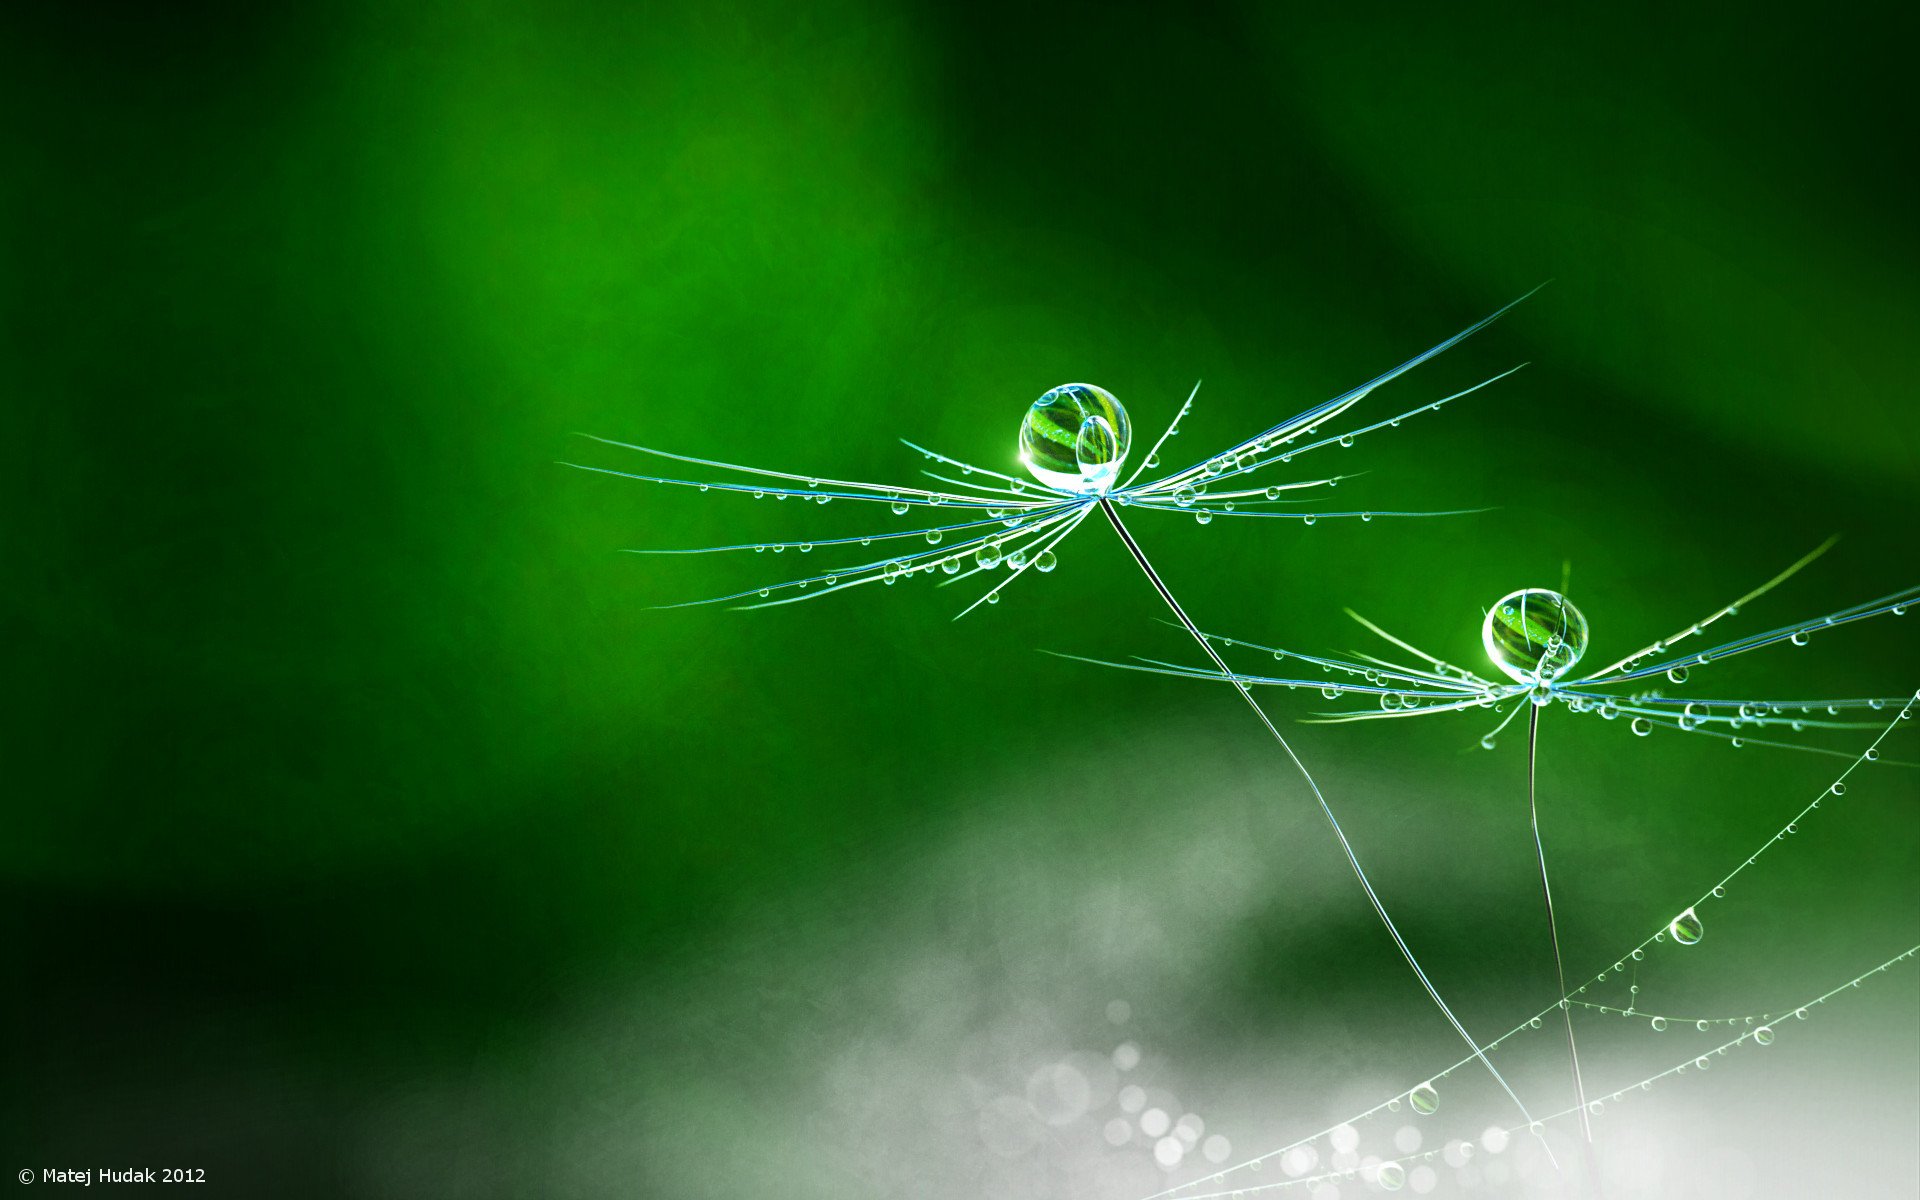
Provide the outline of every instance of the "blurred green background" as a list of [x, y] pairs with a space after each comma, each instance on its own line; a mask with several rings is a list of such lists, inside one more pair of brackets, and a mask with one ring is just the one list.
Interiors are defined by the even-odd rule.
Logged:
[[[1090, 523], [1063, 548], [1061, 569], [955, 624], [962, 597], [919, 582], [759, 613], [648, 607], [765, 582], [771, 558], [638, 559], [617, 550], [862, 532], [854, 505], [799, 509], [567, 472], [556, 459], [646, 469], [575, 432], [804, 472], [911, 483], [919, 463], [897, 436], [1007, 470], [1023, 406], [1057, 382], [1101, 382], [1151, 431], [1205, 378], [1180, 444], [1195, 457], [1364, 380], [1550, 278], [1553, 284], [1485, 333], [1366, 403], [1368, 420], [1530, 361], [1498, 387], [1338, 454], [1353, 507], [1498, 507], [1471, 518], [1299, 527], [1139, 513], [1134, 531], [1203, 625], [1311, 650], [1369, 649], [1344, 605], [1457, 662], [1475, 656], [1481, 607], [1512, 588], [1571, 582], [1606, 662], [1731, 600], [1834, 532], [1840, 546], [1729, 629], [1745, 633], [1914, 583], [1920, 450], [1912, 349], [1920, 302], [1904, 38], [1831, 8], [1770, 21], [1435, 8], [1380, 16], [1223, 4], [1161, 12], [833, 2], [821, 5], [45, 6], [6, 17], [4, 537], [13, 666], [0, 930], [9, 958], [4, 1166], [196, 1166], [232, 1195], [1139, 1196], [1192, 1175], [1100, 1141], [1114, 1086], [1092, 1066], [1122, 1040], [1243, 1156], [1333, 1122], [1453, 1062], [1458, 1050], [1378, 931], [1296, 781], [1225, 689], [1102, 672], [1035, 652], [1188, 655], [1112, 536]], [[1352, 727], [1290, 726], [1439, 984], [1487, 1037], [1552, 999], [1514, 738], [1482, 754], [1477, 716]], [[1839, 761], [1627, 730], [1550, 713], [1541, 781], [1571, 971], [1606, 966], [1818, 794]], [[1666, 1167], [1632, 1194], [1765, 1195], [1838, 1177], [1913, 1188], [1920, 1066], [1909, 963], [1752, 1061], [1665, 1086], [1601, 1137]], [[1920, 941], [1918, 775], [1876, 768], [1775, 857], [1686, 957], [1647, 967], [1646, 997], [1730, 1014], [1791, 1005]], [[1712, 695], [1902, 695], [1920, 683], [1916, 627], [1886, 618], [1713, 671]], [[1073, 1053], [1096, 1094], [1088, 1116], [1030, 1145], [992, 1125], [1038, 1067]], [[1681, 1053], [1644, 1036], [1592, 1051], [1595, 1075], [1637, 1080]], [[1441, 1194], [1558, 1194], [1549, 1175], [1446, 1169]], [[1514, 1069], [1541, 1109], [1565, 1103], [1557, 1045], [1542, 1041]], [[1444, 1109], [1456, 1138], [1513, 1115], [1479, 1090]]]

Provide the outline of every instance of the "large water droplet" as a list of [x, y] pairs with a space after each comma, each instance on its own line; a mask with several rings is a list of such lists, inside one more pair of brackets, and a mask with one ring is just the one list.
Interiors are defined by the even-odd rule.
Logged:
[[1753, 1033], [1754, 1041], [1761, 1046], [1767, 1046], [1772, 1044], [1775, 1038], [1774, 1032], [1770, 1026], [1761, 1026]]
[[1688, 669], [1684, 666], [1677, 666], [1669, 669], [1666, 673], [1668, 678], [1675, 683], [1685, 683], [1688, 677]]
[[1703, 934], [1703, 924], [1694, 909], [1690, 907], [1671, 921], [1668, 930], [1677, 944], [1684, 945], [1698, 944]]
[[1037, 571], [1043, 573], [1051, 572], [1057, 565], [1057, 558], [1052, 550], [1042, 550], [1033, 558], [1032, 567]]
[[1536, 588], [1512, 592], [1491, 606], [1483, 623], [1483, 646], [1494, 665], [1517, 682], [1553, 681], [1570, 670], [1583, 655], [1589, 637], [1585, 616], [1561, 593]]
[[1630, 729], [1635, 736], [1648, 736], [1652, 730], [1652, 722], [1645, 717], [1635, 717], [1630, 724]]
[[1379, 1185], [1384, 1191], [1399, 1191], [1404, 1186], [1406, 1175], [1403, 1167], [1398, 1162], [1387, 1162], [1380, 1165], [1377, 1177]]
[[1408, 1101], [1414, 1112], [1420, 1115], [1431, 1115], [1437, 1111], [1439, 1100], [1437, 1092], [1430, 1082], [1417, 1085], [1408, 1095]]
[[1073, 383], [1051, 389], [1032, 404], [1020, 428], [1019, 443], [1021, 460], [1039, 482], [1059, 490], [1080, 493], [1105, 493], [1116, 479], [1130, 448], [1131, 424], [1124, 408], [1110, 392], [1093, 384]]

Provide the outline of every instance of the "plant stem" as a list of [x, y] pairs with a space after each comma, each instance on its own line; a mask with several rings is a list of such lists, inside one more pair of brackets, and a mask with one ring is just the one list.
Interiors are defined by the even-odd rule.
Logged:
[[[1541, 706], [1532, 704], [1530, 697], [1523, 697], [1521, 702], [1530, 704], [1527, 777], [1530, 818], [1555, 965], [1558, 993], [1563, 998], [1568, 996], [1548, 870], [1540, 828], [1536, 789], [1537, 745]], [[1590, 1147], [1593, 1141], [1588, 1105], [1572, 1021], [1572, 1006], [1563, 999], [1561, 1007], [1581, 1130], [1586, 1143]], [[1589, 1174], [1594, 1173], [1590, 1150], [1587, 1155]]]
[[1193, 623], [1126, 528], [1110, 498], [1102, 497], [1098, 504], [1134, 560], [1178, 620], [1237, 691], [1302, 776], [1334, 834], [1351, 869], [1378, 916], [1423, 987], [1450, 1024], [1532, 1125], [1528, 1110], [1439, 994], [1395, 925], [1363, 869], [1357, 855], [1310, 772], [1255, 699], [1247, 685], [1238, 681], [1209, 641]]

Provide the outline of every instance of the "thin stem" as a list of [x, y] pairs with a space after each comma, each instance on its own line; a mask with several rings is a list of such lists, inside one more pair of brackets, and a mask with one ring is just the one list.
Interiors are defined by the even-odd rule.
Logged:
[[1351, 869], [1381, 921], [1431, 999], [1531, 1125], [1533, 1121], [1523, 1103], [1437, 991], [1398, 930], [1368, 878], [1354, 850], [1322, 792], [1305, 765], [1254, 698], [1249, 687], [1241, 683], [1182, 608], [1123, 523], [1111, 500], [1102, 496], [1099, 506], [1140, 569], [1179, 621], [1245, 701], [1303, 778], [1332, 830]]
[[[1530, 699], [1523, 699], [1531, 708], [1528, 735], [1528, 799], [1533, 838], [1535, 844], [1542, 890], [1557, 976], [1558, 995], [1568, 996], [1548, 871], [1540, 829], [1536, 793], [1537, 746], [1540, 706], [1531, 704]], [[1562, 1011], [1581, 1130], [1585, 1140], [1590, 1146], [1593, 1140], [1584, 1084], [1573, 1026], [1570, 1004], [1562, 1004]]]

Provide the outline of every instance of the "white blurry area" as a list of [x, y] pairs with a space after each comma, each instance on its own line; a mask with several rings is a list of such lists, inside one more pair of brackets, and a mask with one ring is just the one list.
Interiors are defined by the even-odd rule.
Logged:
[[[1591, 1196], [1570, 1119], [1551, 1125], [1560, 1172], [1525, 1131], [1502, 1135], [1518, 1115], [1479, 1070], [1441, 1080], [1439, 1111], [1422, 1117], [1403, 1104], [1203, 1187], [1205, 1177], [1352, 1117], [1452, 1065], [1463, 1051], [1393, 955], [1298, 786], [1276, 782], [1265, 748], [1206, 730], [1137, 732], [1164, 754], [1049, 763], [1102, 805], [1026, 802], [1029, 782], [993, 770], [952, 783], [981, 802], [918, 850], [734, 919], [697, 954], [653, 969], [629, 988], [590, 987], [540, 1044], [402, 1093], [363, 1124], [358, 1187], [367, 1195], [918, 1197], [936, 1200], [1139, 1200], [1167, 1188], [1323, 1200], [1387, 1194], [1535, 1197]], [[1774, 1045], [1740, 1049], [1615, 1103], [1596, 1119], [1595, 1170], [1611, 1196], [1739, 1200], [1790, 1195], [1916, 1195], [1920, 1090], [1919, 962], [1904, 963], [1780, 1030]], [[1414, 784], [1346, 775], [1347, 807], [1376, 809], [1367, 848], [1416, 945], [1472, 1029], [1490, 1039], [1550, 1001], [1543, 977], [1506, 981], [1508, 917], [1464, 922], [1462, 914], [1520, 912], [1519, 934], [1530, 938], [1537, 886], [1518, 840], [1484, 851], [1449, 794], [1395, 807]], [[1729, 1040], [1730, 1034], [1596, 1016], [1581, 1019], [1590, 1091], [1602, 1096]], [[1540, 1116], [1568, 1104], [1564, 1043], [1551, 1022], [1512, 1041], [1497, 1057]], [[1762, 1003], [1794, 1002], [1837, 981], [1782, 971]], [[1403, 874], [1385, 845], [1427, 848], [1430, 868]], [[1422, 919], [1419, 887], [1439, 889], [1446, 908]], [[1398, 1178], [1378, 1163], [1411, 1155]]]

